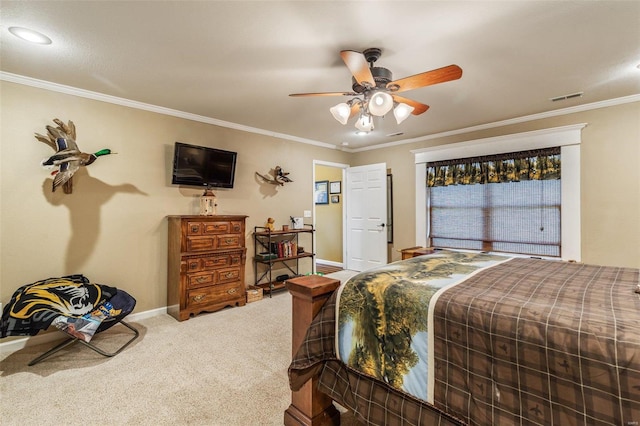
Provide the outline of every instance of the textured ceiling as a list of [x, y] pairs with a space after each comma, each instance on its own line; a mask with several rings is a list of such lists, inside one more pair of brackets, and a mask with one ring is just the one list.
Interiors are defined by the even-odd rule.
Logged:
[[[1, 70], [4, 76], [18, 75], [180, 111], [280, 136], [358, 149], [416, 138], [565, 108], [640, 94], [640, 2], [634, 1], [467, 1], [386, 1], [368, 2], [258, 1], [156, 1], [1, 1]], [[376, 120], [376, 130], [365, 136], [356, 136], [352, 119], [345, 127], [334, 120], [327, 109], [348, 97], [291, 98], [289, 93], [351, 90], [351, 75], [338, 54], [343, 48], [360, 51], [370, 47], [382, 48], [382, 58], [375, 64], [392, 70], [394, 80], [456, 63], [463, 69], [462, 79], [406, 92], [402, 95], [431, 106], [427, 112], [397, 125], [391, 114]], [[12, 36], [7, 29], [12, 26], [28, 27], [48, 35], [54, 41], [50, 46], [33, 45]], [[550, 98], [584, 91], [584, 96], [560, 102], [550, 102]]]

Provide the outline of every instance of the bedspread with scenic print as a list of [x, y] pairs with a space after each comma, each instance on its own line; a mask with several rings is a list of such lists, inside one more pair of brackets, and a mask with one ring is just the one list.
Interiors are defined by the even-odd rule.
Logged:
[[291, 390], [297, 390], [312, 376], [319, 375], [318, 389], [354, 412], [366, 424], [464, 425], [481, 426], [495, 425], [640, 426], [640, 291], [640, 270], [632, 268], [590, 265], [560, 261], [443, 251], [363, 272], [350, 279], [330, 298], [314, 320], [289, 369]]
[[338, 356], [346, 365], [368, 376], [373, 377], [425, 401], [428, 397], [427, 375], [428, 353], [427, 349], [428, 309], [431, 298], [438, 290], [461, 281], [483, 269], [505, 262], [508, 257], [487, 254], [445, 251], [438, 251], [433, 254], [390, 264], [361, 273], [352, 278], [340, 288], [337, 303], [338, 315], [336, 341]]

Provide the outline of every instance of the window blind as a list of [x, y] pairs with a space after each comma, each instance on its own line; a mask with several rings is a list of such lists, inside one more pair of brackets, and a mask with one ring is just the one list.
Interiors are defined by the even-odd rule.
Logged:
[[539, 150], [427, 163], [427, 198], [429, 217], [428, 237], [432, 246], [440, 247], [517, 253], [560, 257], [561, 251], [560, 209], [561, 205], [561, 172], [560, 147]]

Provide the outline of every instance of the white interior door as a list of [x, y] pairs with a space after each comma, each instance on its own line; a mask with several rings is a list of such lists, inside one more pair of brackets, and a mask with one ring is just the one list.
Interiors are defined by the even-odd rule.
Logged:
[[346, 202], [346, 268], [351, 270], [362, 271], [387, 263], [387, 236], [386, 227], [387, 215], [386, 162], [363, 166], [351, 167], [346, 170], [345, 198]]

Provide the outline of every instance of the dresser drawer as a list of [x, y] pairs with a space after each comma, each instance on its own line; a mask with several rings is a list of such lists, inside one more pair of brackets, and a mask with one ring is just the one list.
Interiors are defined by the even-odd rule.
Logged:
[[244, 234], [244, 222], [242, 221], [230, 221], [230, 229], [229, 233], [237, 233]]
[[219, 222], [206, 222], [202, 223], [203, 228], [202, 229], [202, 235], [226, 234], [231, 232], [231, 222], [221, 221]]
[[187, 236], [184, 241], [186, 247], [183, 247], [183, 251], [188, 252], [198, 252], [215, 250], [216, 246], [216, 242], [215, 237], [203, 237], [199, 236], [197, 237], [193, 237]]
[[217, 244], [217, 248], [219, 249], [240, 248], [244, 247], [244, 235], [240, 234], [226, 234], [224, 235], [216, 236]]
[[203, 271], [242, 264], [242, 253], [233, 253], [231, 254], [215, 255], [211, 256], [195, 257], [186, 258], [185, 262], [186, 268], [181, 271], [190, 273]]
[[227, 268], [221, 269], [214, 271], [215, 275], [216, 284], [220, 284], [225, 283], [237, 281], [239, 280], [241, 275], [241, 271], [239, 267], [233, 267], [231, 268]]
[[211, 286], [216, 283], [215, 278], [215, 274], [212, 272], [202, 272], [198, 273], [191, 273], [187, 274], [186, 279], [186, 288], [195, 288], [205, 286]]
[[196, 252], [209, 251], [219, 249], [244, 248], [244, 235], [234, 234], [222, 234], [224, 235], [186, 237], [185, 241], [187, 246], [183, 248], [187, 252]]
[[231, 267], [196, 273], [189, 273], [186, 277], [186, 282], [187, 288], [195, 288], [205, 286], [210, 286], [223, 284], [240, 280], [241, 276], [241, 271], [240, 267]]
[[193, 235], [197, 236], [204, 235], [215, 235], [233, 233], [242, 233], [242, 222], [230, 221], [188, 221], [186, 225], [187, 229], [186, 235]]
[[229, 222], [222, 221], [218, 222], [187, 221], [187, 235], [203, 235], [220, 234], [229, 232], [230, 226]]
[[239, 294], [242, 294], [241, 284], [237, 283], [229, 283], [231, 284], [226, 284], [190, 290], [187, 293], [186, 305], [187, 309], [234, 300], [238, 298]]

